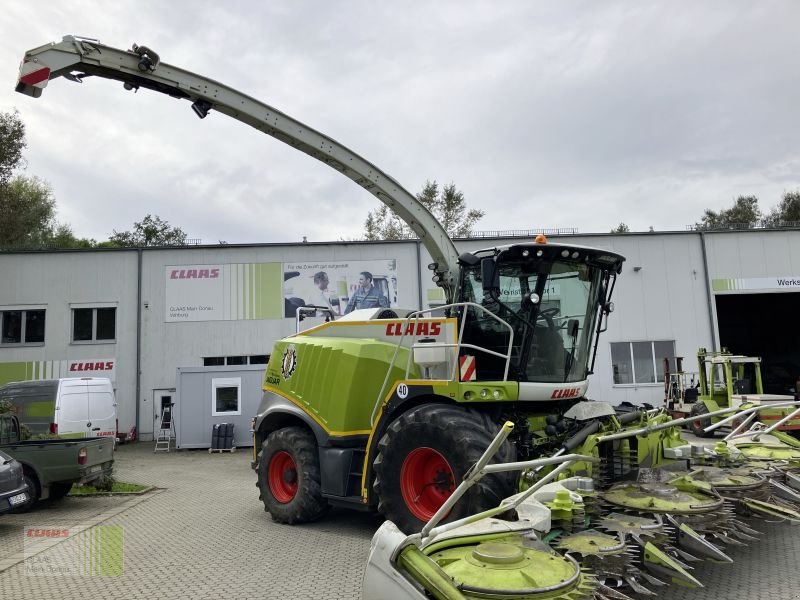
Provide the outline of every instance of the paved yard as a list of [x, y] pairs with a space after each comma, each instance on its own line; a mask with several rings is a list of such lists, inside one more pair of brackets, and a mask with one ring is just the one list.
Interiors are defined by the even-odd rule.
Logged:
[[[153, 455], [151, 443], [123, 446], [117, 452], [117, 476], [118, 480], [157, 486], [158, 490], [137, 497], [68, 498], [25, 514], [0, 516], [0, 587], [2, 598], [88, 599], [98, 597], [145, 598], [248, 599], [357, 599], [372, 532], [380, 525], [380, 518], [337, 509], [317, 523], [294, 527], [275, 525], [259, 503], [247, 452], [211, 455], [197, 450]], [[736, 560], [734, 565], [701, 565], [696, 574], [709, 586], [704, 590], [667, 589], [658, 595], [669, 600], [748, 599], [793, 600], [800, 598], [800, 529], [760, 524], [765, 539], [749, 548], [731, 552]], [[124, 534], [124, 574], [117, 577], [85, 576], [27, 576], [24, 563], [16, 563], [23, 544], [23, 526], [67, 527], [76, 530], [98, 524], [122, 526]], [[36, 557], [51, 562], [76, 551], [82, 536], [77, 535], [46, 550]]]
[[[106, 525], [121, 525], [124, 529], [124, 575], [117, 577], [27, 577], [22, 563], [0, 572], [2, 598], [48, 598], [81, 599], [92, 597], [221, 599], [358, 598], [371, 535], [381, 522], [379, 518], [345, 511], [333, 511], [327, 519], [310, 525], [290, 527], [274, 524], [260, 502], [248, 451], [211, 455], [198, 450], [153, 454], [151, 443], [120, 447], [117, 452], [116, 475], [118, 480], [158, 486], [164, 490], [136, 498], [134, 505], [102, 522]], [[0, 517], [0, 560], [22, 550], [22, 527], [28, 525], [70, 526], [115, 509], [133, 500], [129, 497], [69, 498], [26, 514]], [[44, 553], [72, 551], [79, 540], [69, 539]]]

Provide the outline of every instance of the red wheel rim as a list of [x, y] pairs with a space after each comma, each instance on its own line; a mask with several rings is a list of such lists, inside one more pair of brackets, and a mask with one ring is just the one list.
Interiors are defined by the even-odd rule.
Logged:
[[411, 513], [417, 518], [423, 521], [428, 521], [444, 503], [453, 492], [455, 488], [453, 471], [446, 459], [438, 452], [432, 448], [422, 447], [414, 450], [406, 457], [401, 468], [400, 477], [401, 492], [406, 505]]
[[295, 497], [298, 488], [297, 479], [297, 469], [296, 464], [291, 455], [284, 451], [279, 451], [273, 455], [269, 463], [268, 476], [268, 482], [271, 493], [277, 501], [284, 504], [289, 502]]

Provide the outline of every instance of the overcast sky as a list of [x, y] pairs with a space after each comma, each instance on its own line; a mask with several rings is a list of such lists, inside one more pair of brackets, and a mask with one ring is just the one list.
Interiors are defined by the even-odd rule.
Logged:
[[96, 38], [110, 46], [128, 49], [133, 42], [155, 49], [163, 61], [212, 78], [255, 97], [329, 135], [379, 166], [415, 194], [428, 179], [456, 183], [470, 205], [487, 213], [476, 229], [493, 230], [575, 227], [582, 233], [606, 232], [623, 221], [634, 230], [681, 230], [700, 219], [704, 208], [727, 208], [738, 194], [757, 195], [764, 212], [778, 203], [784, 191], [800, 189], [800, 1], [627, 1], [365, 2], [85, 0], [4, 0], [0, 52], [0, 111], [18, 110], [27, 127], [27, 172], [52, 184], [61, 221], [69, 223], [76, 235], [103, 240], [152, 212], [206, 243], [317, 241], [359, 238], [367, 211], [379, 207], [378, 199], [319, 162], [216, 112], [199, 121], [187, 103], [146, 91], [133, 95], [116, 82], [90, 79], [80, 85], [58, 78], [36, 100], [13, 92], [23, 51], [73, 34]]

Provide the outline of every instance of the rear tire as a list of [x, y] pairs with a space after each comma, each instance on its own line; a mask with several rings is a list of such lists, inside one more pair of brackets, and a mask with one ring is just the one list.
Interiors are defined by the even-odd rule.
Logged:
[[[374, 462], [375, 477], [373, 489], [378, 499], [378, 510], [407, 534], [419, 531], [458, 486], [467, 470], [475, 464], [494, 438], [499, 428], [486, 414], [456, 406], [437, 404], [427, 404], [412, 409], [391, 423], [379, 443], [377, 456]], [[445, 520], [454, 520], [498, 505], [502, 499], [514, 493], [516, 478], [508, 473], [500, 473], [485, 476], [472, 487], [452, 509]], [[492, 462], [508, 462], [514, 460], [515, 453], [511, 442], [505, 442]]]
[[264, 442], [258, 457], [258, 484], [265, 507], [275, 522], [289, 524], [303, 523], [317, 519], [326, 511], [327, 503], [321, 494], [321, 478], [317, 445], [314, 436], [308, 431], [300, 427], [288, 427], [270, 433]]
[[[697, 420], [690, 423], [690, 427], [693, 434], [702, 438], [711, 438], [715, 436], [714, 432], [705, 432], [704, 428], [711, 425], [711, 418]], [[692, 407], [690, 415], [694, 417], [695, 416], [703, 415], [709, 413], [709, 411], [705, 404], [701, 402], [696, 402]]]
[[64, 498], [70, 491], [72, 487], [73, 483], [55, 483], [50, 486], [49, 494], [49, 498], [53, 500], [58, 500]]

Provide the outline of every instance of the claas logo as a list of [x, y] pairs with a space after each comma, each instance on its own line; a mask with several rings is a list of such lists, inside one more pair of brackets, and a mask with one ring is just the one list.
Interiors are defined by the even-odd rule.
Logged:
[[404, 322], [394, 322], [386, 324], [386, 336], [393, 336], [412, 335], [421, 336], [437, 336], [441, 334], [442, 326], [441, 322], [427, 322], [407, 323], [403, 328]]
[[71, 364], [69, 370], [72, 372], [95, 371], [108, 371], [113, 370], [114, 366], [113, 361], [105, 361], [101, 362], [91, 361], [86, 362], [77, 362]]

